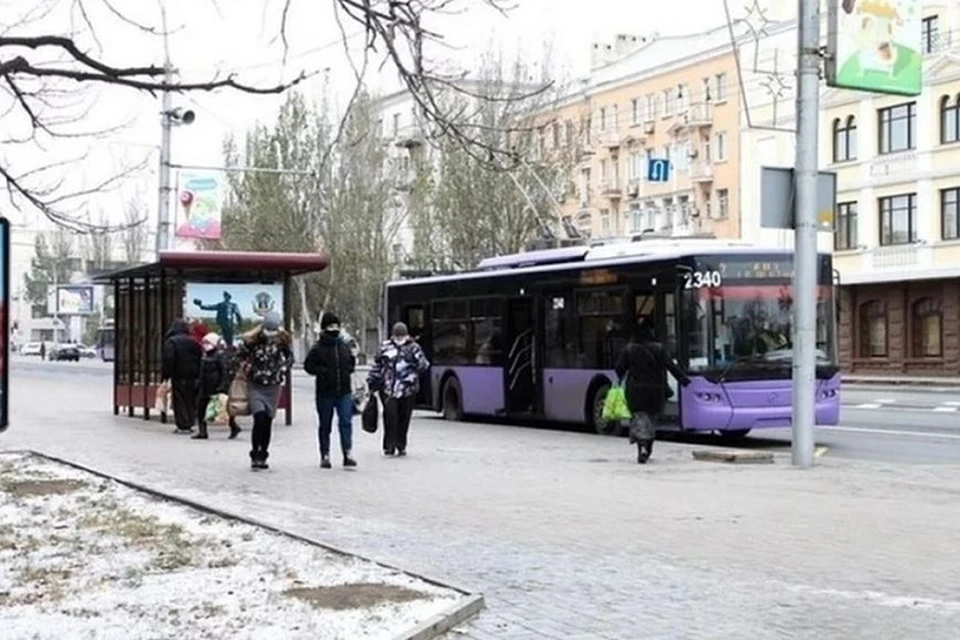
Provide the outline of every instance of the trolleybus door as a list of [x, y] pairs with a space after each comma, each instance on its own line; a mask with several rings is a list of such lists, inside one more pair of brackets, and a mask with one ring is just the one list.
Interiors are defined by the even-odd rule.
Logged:
[[537, 341], [535, 309], [534, 299], [529, 297], [507, 299], [504, 329], [504, 345], [506, 349], [504, 362], [505, 408], [508, 414], [520, 414], [536, 412], [540, 404], [537, 400], [537, 392], [540, 387], [537, 380], [539, 339]]

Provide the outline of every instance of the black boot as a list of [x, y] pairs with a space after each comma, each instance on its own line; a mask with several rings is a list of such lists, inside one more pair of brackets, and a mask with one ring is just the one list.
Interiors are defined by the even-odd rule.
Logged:
[[647, 440], [637, 441], [638, 455], [638, 464], [646, 464], [649, 458], [650, 453], [647, 447]]
[[208, 439], [208, 434], [207, 427], [206, 423], [200, 423], [198, 433], [190, 437], [196, 440], [204, 440]]
[[351, 451], [345, 451], [343, 455], [343, 466], [347, 468], [352, 468], [357, 466], [357, 462], [351, 456]]
[[235, 420], [231, 419], [229, 425], [230, 429], [230, 433], [227, 439], [235, 439], [241, 432], [241, 428], [237, 424]]

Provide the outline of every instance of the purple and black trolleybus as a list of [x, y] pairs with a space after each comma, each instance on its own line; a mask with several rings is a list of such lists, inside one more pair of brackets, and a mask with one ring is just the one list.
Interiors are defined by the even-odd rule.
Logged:
[[[384, 318], [388, 325], [404, 320], [434, 365], [424, 377], [418, 405], [455, 420], [467, 415], [585, 424], [603, 434], [619, 431], [621, 426], [605, 424], [600, 418], [603, 399], [614, 379], [614, 363], [640, 321], [651, 319], [660, 336], [693, 382], [683, 389], [671, 377], [667, 380], [674, 392], [663, 418], [663, 427], [741, 437], [754, 429], [791, 425], [792, 314], [792, 252], [736, 242], [700, 239], [648, 239], [592, 247], [576, 246], [484, 259], [475, 271], [446, 275], [423, 275], [388, 283], [383, 292]], [[838, 424], [840, 380], [836, 352], [836, 320], [831, 256], [821, 255], [818, 269], [816, 421], [822, 425]]]

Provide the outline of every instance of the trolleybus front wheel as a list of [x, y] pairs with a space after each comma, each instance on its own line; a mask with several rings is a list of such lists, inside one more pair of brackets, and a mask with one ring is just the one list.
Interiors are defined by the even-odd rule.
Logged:
[[596, 382], [591, 386], [586, 414], [587, 423], [590, 428], [600, 435], [609, 435], [618, 436], [622, 434], [624, 430], [620, 423], [606, 421], [602, 418], [604, 402], [611, 386], [608, 382]]

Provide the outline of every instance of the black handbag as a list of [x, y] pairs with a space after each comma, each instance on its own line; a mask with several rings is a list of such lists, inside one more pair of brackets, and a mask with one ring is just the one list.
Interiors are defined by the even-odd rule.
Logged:
[[379, 416], [379, 401], [376, 394], [371, 393], [362, 413], [361, 420], [361, 425], [364, 431], [375, 434], [378, 428]]

